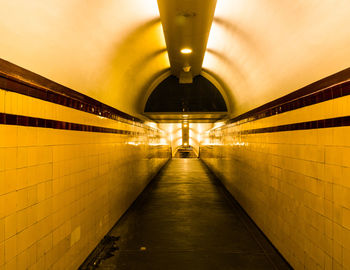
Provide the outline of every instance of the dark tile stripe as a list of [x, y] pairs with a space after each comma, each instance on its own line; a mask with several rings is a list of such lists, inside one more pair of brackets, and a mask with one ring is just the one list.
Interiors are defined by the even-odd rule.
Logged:
[[248, 122], [283, 113], [319, 103], [329, 100], [346, 96], [350, 94], [350, 68], [347, 69], [325, 78], [300, 89], [280, 98], [238, 116], [227, 121], [226, 124], [230, 124], [239, 125]]
[[234, 135], [241, 134], [241, 135], [252, 134], [266, 133], [281, 132], [287, 131], [306, 130], [314, 129], [329, 128], [339, 127], [350, 126], [350, 116], [343, 116], [345, 117], [340, 117], [311, 121], [296, 123], [277, 126], [261, 128], [233, 132], [228, 134]]
[[16, 115], [3, 113], [0, 113], [0, 124], [11, 125], [15, 125], [33, 127], [47, 128], [60, 129], [75, 131], [97, 132], [102, 133], [109, 133], [129, 135], [143, 135], [146, 133], [116, 129], [96, 126], [80, 124], [68, 122], [39, 118], [32, 117], [20, 115]]
[[[80, 93], [52, 81], [32, 72], [4, 60], [0, 58], [0, 89], [14, 92], [33, 97], [93, 114], [139, 126], [155, 131], [155, 129], [142, 124], [143, 121], [118, 110]], [[248, 112], [227, 121], [225, 129], [230, 124], [237, 125], [297, 109], [333, 99], [346, 96], [350, 94], [350, 68], [347, 69], [320, 80], [280, 98], [265, 104]], [[23, 120], [24, 122], [33, 120]]]
[[20, 67], [0, 58], [0, 89], [18, 93], [72, 108], [89, 113], [124, 122], [126, 122], [142, 126], [143, 121], [126, 113], [125, 113], [107, 105], [87, 96], [50, 80], [23, 68]]

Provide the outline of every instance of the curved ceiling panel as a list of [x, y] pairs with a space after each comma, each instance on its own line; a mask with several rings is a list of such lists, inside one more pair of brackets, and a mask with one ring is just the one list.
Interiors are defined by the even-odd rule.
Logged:
[[101, 0], [97, 1], [89, 0], [38, 0], [34, 1], [20, 0], [2, 1], [0, 12], [0, 31], [1, 35], [0, 44], [1, 58], [83, 93], [128, 113], [135, 114], [141, 111], [138, 107], [143, 94], [152, 81], [170, 67], [156, 0], [152, 1], [138, 0]]
[[239, 114], [327, 76], [347, 68], [350, 62], [350, 27], [350, 0], [326, 0], [320, 1], [314, 0], [300, 1], [258, 0], [248, 1], [226, 0], [218, 0], [213, 23], [209, 37], [207, 50], [202, 67], [218, 77], [230, 90], [228, 94], [235, 115]]
[[217, 0], [188, 0], [184, 1], [172, 0], [157, 0], [158, 4], [166, 42], [171, 66], [171, 72], [180, 79], [180, 83], [192, 83], [192, 77], [200, 74], [202, 63], [213, 18]]

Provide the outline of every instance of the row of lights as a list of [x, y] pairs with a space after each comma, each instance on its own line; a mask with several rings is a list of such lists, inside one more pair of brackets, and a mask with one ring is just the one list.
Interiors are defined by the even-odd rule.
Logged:
[[[192, 53], [192, 49], [188, 48], [183, 48], [182, 50], [181, 48], [181, 53], [184, 54], [190, 54]], [[187, 72], [190, 70], [190, 67], [184, 67], [184, 71]], [[188, 127], [188, 125], [186, 122], [182, 125], [186, 128]], [[186, 142], [185, 141], [184, 146], [188, 146], [188, 143]], [[189, 117], [187, 115], [183, 115], [184, 119], [185, 118]]]

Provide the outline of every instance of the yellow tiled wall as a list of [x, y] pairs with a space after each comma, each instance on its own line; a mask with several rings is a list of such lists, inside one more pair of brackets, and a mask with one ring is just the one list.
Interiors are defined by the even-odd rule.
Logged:
[[23, 95], [0, 90], [0, 112], [51, 119], [139, 132], [143, 134], [133, 136], [116, 134], [65, 130], [7, 125], [0, 125], [0, 269], [77, 269], [92, 250], [126, 210], [169, 157], [169, 146], [160, 144], [162, 133], [146, 129], [142, 126], [108, 119]]
[[350, 97], [347, 96], [262, 119], [239, 125], [232, 124], [215, 130], [202, 136], [201, 157], [220, 178], [226, 187], [291, 265], [296, 269], [350, 269], [350, 139], [350, 127], [341, 127], [241, 135], [240, 131], [246, 130], [348, 115], [350, 111]]

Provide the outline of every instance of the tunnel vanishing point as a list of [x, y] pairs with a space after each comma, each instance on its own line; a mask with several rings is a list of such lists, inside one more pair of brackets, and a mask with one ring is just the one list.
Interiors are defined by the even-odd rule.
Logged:
[[350, 0], [261, 1], [221, 0], [50, 0], [2, 0], [0, 12], [0, 269], [63, 269], [224, 269], [350, 269]]

